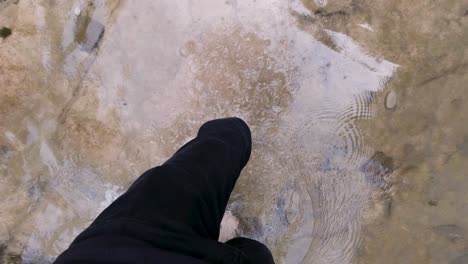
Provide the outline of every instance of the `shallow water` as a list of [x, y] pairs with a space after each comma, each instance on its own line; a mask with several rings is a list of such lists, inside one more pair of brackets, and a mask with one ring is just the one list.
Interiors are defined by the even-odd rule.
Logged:
[[203, 122], [217, 117], [238, 116], [247, 120], [254, 134], [252, 159], [239, 180], [228, 209], [241, 220], [239, 234], [268, 243], [278, 263], [465, 263], [468, 255], [465, 233], [468, 215], [466, 170], [468, 126], [466, 121], [468, 17], [468, 2], [443, 0], [436, 3], [424, 1], [337, 1], [211, 0], [157, 1], [141, 0], [23, 1], [0, 1], [0, 27], [11, 29], [11, 35], [0, 38], [0, 172], [0, 250], [5, 263], [50, 263], [90, 221], [147, 169], [161, 163], [192, 137]]

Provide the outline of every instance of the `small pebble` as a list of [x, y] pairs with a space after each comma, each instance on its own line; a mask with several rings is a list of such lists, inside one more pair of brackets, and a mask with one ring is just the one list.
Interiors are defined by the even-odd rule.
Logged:
[[189, 41], [183, 45], [180, 49], [180, 55], [183, 57], [187, 57], [191, 54], [192, 54], [195, 49], [196, 43], [192, 41]]
[[272, 111], [275, 113], [279, 113], [283, 110], [280, 106], [276, 106], [276, 105], [272, 107]]
[[392, 90], [387, 94], [385, 102], [385, 105], [388, 110], [394, 110], [396, 106], [397, 102], [397, 97], [396, 93]]
[[77, 16], [80, 16], [81, 12], [81, 9], [78, 7], [77, 6], [74, 10], [74, 14]]

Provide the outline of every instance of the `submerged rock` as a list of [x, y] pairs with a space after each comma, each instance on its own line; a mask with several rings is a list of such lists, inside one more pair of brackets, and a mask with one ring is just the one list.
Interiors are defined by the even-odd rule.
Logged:
[[0, 30], [0, 37], [4, 39], [8, 37], [12, 34], [12, 30], [9, 28], [5, 27], [1, 27]]
[[386, 177], [394, 171], [394, 163], [393, 158], [389, 157], [384, 152], [377, 151], [370, 159], [361, 166], [361, 170], [364, 174], [368, 182], [378, 187], [385, 189], [386, 185]]
[[389, 110], [395, 110], [397, 103], [397, 97], [396, 93], [392, 90], [387, 95], [385, 101], [385, 107]]
[[76, 16], [80, 16], [81, 12], [81, 9], [78, 7], [77, 6], [74, 10], [75, 17]]

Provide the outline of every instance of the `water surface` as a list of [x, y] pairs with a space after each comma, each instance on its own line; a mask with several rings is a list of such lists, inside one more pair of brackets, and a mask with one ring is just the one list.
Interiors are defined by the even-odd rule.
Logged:
[[253, 151], [251, 160], [239, 180], [228, 209], [241, 220], [239, 234], [260, 240], [271, 248], [278, 263], [462, 263], [468, 254], [465, 233], [468, 210], [465, 179], [468, 131], [465, 108], [468, 29], [467, 2], [446, 0], [433, 3], [422, 1], [301, 1], [247, 0], [119, 1], [89, 0], [37, 1], [1, 1], [0, 6], [0, 27], [11, 28], [11, 35], [0, 39], [0, 146], [0, 238], [4, 263], [50, 263], [92, 219], [120, 194], [144, 171], [165, 161], [179, 147], [193, 137], [201, 123], [214, 118], [238, 116], [246, 120], [253, 132]]

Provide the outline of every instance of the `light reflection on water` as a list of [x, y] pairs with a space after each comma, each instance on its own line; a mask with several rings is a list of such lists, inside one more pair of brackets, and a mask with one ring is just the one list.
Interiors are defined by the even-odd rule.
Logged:
[[[18, 49], [34, 46], [34, 51], [43, 57], [36, 62], [44, 69], [36, 73], [42, 82], [33, 108], [17, 109], [20, 119], [1, 129], [5, 135], [4, 144], [14, 152], [2, 161], [5, 178], [3, 185], [15, 187], [2, 195], [2, 237], [12, 254], [22, 254], [23, 262], [50, 262], [92, 220], [95, 215], [120, 194], [131, 181], [146, 169], [163, 161], [178, 147], [191, 137], [202, 122], [216, 117], [237, 116], [244, 118], [252, 128], [254, 140], [252, 159], [238, 183], [229, 208], [241, 219], [242, 233], [265, 242], [272, 248], [279, 263], [351, 263], [361, 243], [361, 220], [380, 178], [369, 177], [381, 163], [368, 163], [374, 152], [364, 141], [357, 121], [376, 117], [373, 101], [375, 94], [382, 90], [397, 68], [392, 62], [371, 57], [347, 35], [329, 30], [325, 32], [335, 45], [331, 48], [314, 38], [307, 30], [299, 29], [294, 12], [308, 12], [298, 1], [291, 2], [258, 0], [253, 2], [204, 0], [195, 4], [190, 1], [129, 1], [110, 7], [103, 1], [86, 2], [66, 1], [58, 6], [33, 4], [40, 12], [30, 12], [24, 1], [19, 2], [19, 19], [38, 21], [37, 28], [43, 35], [30, 38], [31, 44], [22, 43]], [[77, 5], [84, 6], [94, 4], [80, 13], [87, 18], [76, 19], [73, 14]]]

